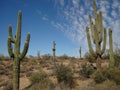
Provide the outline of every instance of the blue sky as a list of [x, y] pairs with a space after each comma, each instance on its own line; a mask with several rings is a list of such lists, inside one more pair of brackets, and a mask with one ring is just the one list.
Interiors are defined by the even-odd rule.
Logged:
[[[86, 39], [85, 28], [89, 23], [88, 14], [93, 14], [92, 4], [92, 0], [0, 0], [0, 28], [0, 54], [4, 55], [8, 55], [7, 48], [8, 27], [9, 24], [11, 24], [13, 29], [13, 35], [15, 35], [16, 29], [17, 20], [18, 10], [22, 10], [22, 27], [21, 52], [26, 38], [26, 34], [29, 32], [31, 33], [31, 37], [29, 49], [27, 55], [32, 55], [36, 56], [38, 51], [40, 51], [41, 55], [46, 54], [52, 54], [52, 44], [53, 40], [55, 40], [57, 45], [56, 46], [56, 55], [61, 55], [66, 54], [70, 56], [80, 57], [79, 56], [79, 50], [81, 45], [83, 54], [86, 52], [88, 52], [88, 48]], [[110, 26], [113, 30], [113, 39], [115, 43], [117, 43], [118, 47], [120, 47], [120, 0], [97, 0], [98, 12], [100, 9], [103, 13], [103, 19], [104, 27], [109, 28]], [[107, 48], [109, 48], [108, 41], [108, 35], [107, 38]]]

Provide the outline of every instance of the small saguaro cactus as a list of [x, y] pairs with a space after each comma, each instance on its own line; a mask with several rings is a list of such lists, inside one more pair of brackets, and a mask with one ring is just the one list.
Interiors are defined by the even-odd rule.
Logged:
[[[102, 68], [101, 67], [101, 57], [105, 51], [106, 47], [106, 28], [103, 27], [102, 16], [102, 12], [101, 11], [97, 13], [96, 2], [96, 0], [93, 0], [94, 15], [94, 22], [93, 24], [92, 17], [93, 16], [89, 15], [90, 25], [90, 29], [87, 25], [86, 28], [86, 32], [88, 44], [90, 53], [94, 56], [95, 56], [97, 60], [96, 63], [98, 69]], [[91, 30], [91, 35], [93, 42], [95, 45], [96, 51], [93, 50], [92, 44], [90, 36], [89, 30]]]
[[81, 60], [81, 56], [82, 52], [80, 51], [82, 51], [81, 46], [79, 50], [80, 58]]
[[113, 46], [112, 33], [112, 29], [110, 27], [109, 32], [109, 44], [110, 56], [109, 66], [112, 67], [114, 67], [115, 62], [114, 59]]
[[[13, 37], [12, 32], [12, 27], [10, 24], [8, 28], [9, 33], [8, 38], [8, 52], [10, 57], [13, 58], [14, 63], [13, 64], [13, 90], [19, 90], [19, 84], [20, 70], [20, 60], [22, 60], [25, 56], [28, 50], [30, 38], [30, 33], [27, 34], [26, 42], [25, 42], [23, 51], [21, 52], [23, 53], [20, 53], [20, 49], [21, 37], [21, 23], [22, 13], [20, 10], [18, 13], [18, 21], [17, 26], [16, 33], [15, 37]], [[12, 44], [14, 44], [14, 48], [13, 50]]]
[[37, 55], [39, 61], [41, 57], [40, 56], [40, 51], [39, 52], [38, 50]]
[[56, 44], [54, 40], [53, 43], [53, 50], [52, 48], [53, 52], [53, 60], [55, 60], [55, 55], [56, 47], [55, 49]]

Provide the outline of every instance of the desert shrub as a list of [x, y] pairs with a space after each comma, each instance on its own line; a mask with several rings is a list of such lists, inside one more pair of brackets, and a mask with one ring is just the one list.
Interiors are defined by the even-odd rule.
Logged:
[[[50, 81], [49, 77], [44, 71], [40, 70], [40, 71], [33, 74], [30, 78], [31, 84], [31, 88], [35, 88], [35, 86], [38, 86], [36, 88], [45, 88], [47, 85], [47, 87], [51, 87], [53, 84], [51, 80]], [[34, 90], [43, 90], [41, 89], [31, 89]]]
[[4, 90], [13, 90], [13, 87], [12, 80], [7, 80], [9, 81], [6, 81], [4, 86], [3, 89]]
[[106, 80], [106, 78], [103, 74], [103, 72], [98, 70], [98, 71], [95, 72], [92, 76], [92, 77], [96, 83], [101, 83]]
[[26, 73], [26, 77], [30, 77], [32, 74], [32, 72], [30, 71]]
[[83, 63], [81, 66], [81, 68], [79, 72], [80, 77], [82, 77], [89, 78], [91, 74], [93, 74], [95, 72], [96, 68], [91, 64]]
[[58, 58], [62, 60], [67, 59], [69, 59], [69, 56], [65, 54], [58, 57]]
[[41, 84], [39, 83], [37, 83], [28, 88], [23, 89], [25, 90], [54, 90], [49, 86], [41, 86]]
[[96, 61], [95, 57], [91, 55], [91, 54], [87, 52], [86, 54], [85, 52], [84, 58], [91, 63], [95, 62]]
[[96, 83], [101, 83], [106, 80], [110, 80], [115, 82], [115, 83], [119, 85], [120, 83], [120, 70], [117, 68], [109, 68], [105, 69], [102, 69], [95, 72], [92, 77], [93, 77], [93, 78]]
[[116, 68], [111, 68], [107, 71], [109, 71], [111, 77], [109, 77], [107, 78], [116, 82], [116, 84], [120, 85], [120, 69]]
[[69, 56], [65, 54], [62, 55], [57, 58], [61, 60], [71, 59], [69, 60], [75, 60], [76, 58], [72, 56]]
[[63, 83], [71, 87], [73, 87], [74, 80], [73, 79], [73, 75], [72, 77], [73, 74], [72, 69], [69, 67], [62, 64], [61, 64], [57, 66], [56, 70], [55, 74], [56, 72], [56, 78], [57, 76], [58, 83]]
[[48, 84], [50, 81], [48, 76], [44, 71], [40, 70], [40, 72], [37, 72], [33, 74], [30, 78], [31, 83], [35, 83]]
[[46, 54], [42, 56], [42, 59], [45, 60], [50, 60], [52, 56], [50, 54]]
[[28, 62], [29, 60], [29, 58], [27, 56], [23, 58], [22, 62]]
[[115, 64], [116, 67], [120, 67], [120, 54], [114, 54]]

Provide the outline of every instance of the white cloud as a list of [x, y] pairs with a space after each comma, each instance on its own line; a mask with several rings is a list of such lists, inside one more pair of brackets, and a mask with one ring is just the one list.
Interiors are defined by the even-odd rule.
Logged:
[[79, 6], [79, 0], [72, 0], [73, 6], [76, 8], [80, 7]]
[[[92, 14], [93, 17], [93, 8], [92, 4], [93, 5], [91, 1], [89, 0], [72, 0], [67, 1], [67, 0], [66, 1], [64, 0], [64, 7], [62, 4], [59, 8], [62, 8], [60, 9], [59, 9], [59, 13], [63, 18], [65, 22], [66, 23], [57, 22], [57, 24], [54, 24], [58, 27], [64, 31], [65, 35], [73, 41], [78, 42], [79, 45], [83, 45], [86, 49], [88, 52], [88, 46], [87, 44], [85, 30], [86, 32], [85, 28], [86, 30], [85, 26], [89, 24], [88, 15], [88, 14]], [[101, 10], [103, 14], [102, 13], [103, 19], [103, 23], [104, 27], [106, 27], [108, 32], [108, 28], [110, 28], [110, 26], [113, 30], [113, 39], [115, 43], [116, 41], [119, 45], [120, 48], [120, 29], [119, 31], [120, 27], [120, 0], [112, 0], [113, 3], [110, 2], [112, 1], [106, 0], [96, 0], [97, 2], [97, 8], [99, 12]], [[109, 45], [108, 40], [108, 35], [107, 38], [107, 49]], [[65, 2], [69, 3], [65, 5]], [[81, 3], [82, 1], [82, 5]], [[71, 1], [71, 4], [70, 2]]]
[[60, 5], [64, 6], [64, 0], [59, 0], [60, 4]]
[[118, 8], [120, 5], [120, 0], [113, 0], [112, 7], [114, 9]]
[[47, 21], [49, 20], [47, 16], [46, 15], [42, 17], [42, 20]]
[[63, 32], [64, 32], [64, 28], [61, 24], [57, 22], [51, 21], [51, 24], [56, 28]]
[[64, 0], [54, 0], [55, 4], [55, 6], [58, 6], [59, 5], [63, 7], [65, 3], [64, 4]]

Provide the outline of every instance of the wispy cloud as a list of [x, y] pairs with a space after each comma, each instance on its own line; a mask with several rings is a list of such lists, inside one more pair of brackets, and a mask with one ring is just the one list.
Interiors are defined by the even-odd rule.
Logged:
[[77, 42], [77, 43], [82, 45], [81, 41], [82, 42], [83, 42], [82, 39], [83, 41], [86, 37], [85, 36], [85, 28], [87, 23], [88, 25], [87, 19], [88, 21], [88, 16], [86, 10], [87, 9], [89, 9], [87, 8], [89, 7], [85, 8], [85, 6], [89, 6], [91, 5], [89, 4], [88, 4], [82, 0], [83, 4], [83, 5], [81, 4], [80, 6], [80, 0], [70, 0], [65, 2], [64, 0], [64, 4], [67, 3], [67, 4], [63, 6], [59, 6], [60, 10], [59, 8], [60, 12], [59, 10], [60, 15], [59, 13], [60, 18], [61, 16], [64, 18], [62, 18], [65, 22], [66, 23], [57, 22], [56, 25], [55, 24], [54, 22], [54, 26], [57, 26], [61, 27], [60, 26], [61, 24], [62, 28], [62, 32], [63, 30], [64, 32], [68, 38], [70, 38], [73, 42]]
[[[64, 0], [64, 4], [60, 5], [62, 6], [59, 5], [59, 13], [63, 18], [61, 19], [65, 20], [65, 23], [58, 22], [57, 21], [56, 26], [62, 27], [62, 31], [64, 31], [64, 32], [67, 36], [68, 37], [73, 41], [77, 41], [79, 45], [83, 45], [87, 46], [85, 30], [86, 25], [90, 24], [89, 23], [88, 16], [89, 13], [93, 14], [92, 2], [89, 1], [91, 0], [71, 0], [67, 1], [67, 0], [66, 1]], [[96, 0], [97, 2], [97, 6], [99, 11], [101, 10], [103, 13], [103, 23], [105, 28], [106, 26], [107, 30], [111, 27], [113, 30], [113, 38], [114, 42], [116, 42], [119, 46], [120, 48], [120, 29], [119, 31], [120, 25], [120, 0], [114, 0], [110, 1], [106, 0]], [[107, 40], [107, 48], [109, 47], [108, 42]], [[62, 3], [59, 0], [58, 1], [58, 3]], [[67, 4], [65, 6], [65, 3], [69, 3]], [[108, 37], [107, 35], [107, 39], [108, 41]]]
[[[89, 24], [88, 14], [92, 14], [92, 17], [94, 17], [93, 14], [93, 5], [91, 1], [89, 0], [53, 0], [55, 4], [55, 8], [56, 8], [58, 12], [57, 16], [59, 19], [60, 20], [51, 21], [47, 15], [43, 14], [40, 10], [36, 9], [36, 11], [44, 21], [49, 21], [51, 24], [53, 26], [62, 32], [70, 39], [74, 42], [77, 42], [78, 45], [83, 46], [86, 51], [88, 51], [88, 48], [86, 36], [86, 25], [90, 25]], [[97, 8], [99, 12], [101, 10], [103, 14], [102, 13], [103, 19], [104, 28], [105, 26], [107, 29], [107, 48], [109, 48], [108, 35], [108, 28], [112, 28], [113, 32], [113, 39], [116, 44], [117, 42], [119, 49], [120, 47], [120, 14], [120, 0], [110, 0], [112, 1], [106, 0], [96, 0], [97, 2]]]

